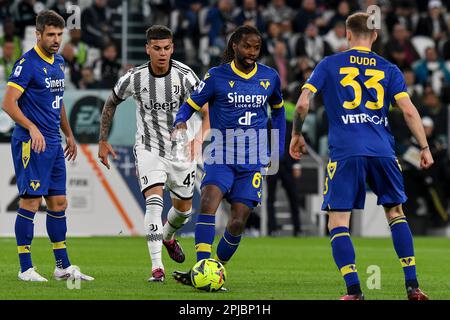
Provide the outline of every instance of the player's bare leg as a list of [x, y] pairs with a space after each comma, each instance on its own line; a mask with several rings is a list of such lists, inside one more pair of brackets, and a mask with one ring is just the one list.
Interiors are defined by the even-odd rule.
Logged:
[[15, 224], [15, 232], [21, 268], [18, 274], [18, 278], [23, 281], [45, 282], [48, 280], [38, 274], [32, 264], [31, 255], [31, 245], [34, 233], [34, 225], [33, 220], [35, 214], [38, 210], [43, 197], [28, 198], [21, 198], [19, 202], [19, 209]]
[[351, 216], [350, 212], [336, 212], [330, 211], [328, 214], [329, 217], [328, 228], [330, 232], [332, 251], [333, 257], [338, 268], [345, 280], [347, 288], [347, 294], [341, 297], [340, 300], [363, 300], [364, 296], [361, 291], [360, 284], [357, 273], [355, 261], [355, 252], [351, 240], [349, 230], [350, 216]]
[[[209, 258], [211, 251], [211, 246], [213, 242], [215, 233], [215, 215], [223, 196], [222, 192], [219, 187], [212, 185], [207, 185], [202, 188], [201, 198], [200, 213], [196, 224], [195, 233], [195, 239], [197, 255], [197, 261], [205, 258]], [[190, 277], [190, 272], [174, 271], [172, 276], [179, 282], [186, 285], [192, 285]]]
[[238, 247], [248, 219], [251, 213], [251, 208], [245, 204], [237, 201], [232, 203], [231, 208], [231, 215], [228, 221], [226, 228], [222, 237], [217, 247], [215, 259], [219, 261], [223, 264], [227, 263], [235, 253]]
[[163, 282], [165, 277], [164, 266], [162, 262], [162, 251], [163, 229], [161, 217], [163, 206], [163, 184], [158, 184], [145, 191], [144, 195], [146, 199], [146, 210], [144, 220], [144, 231], [146, 236], [148, 248], [152, 264], [152, 276], [147, 280], [153, 282]]
[[175, 232], [188, 222], [190, 217], [192, 213], [192, 199], [184, 200], [172, 198], [173, 205], [168, 214], [167, 220], [163, 228], [163, 243], [166, 248], [171, 259], [178, 263], [182, 263], [185, 259], [185, 255], [181, 246], [175, 238]]
[[384, 205], [387, 220], [391, 229], [393, 244], [403, 269], [405, 276], [405, 284], [408, 300], [427, 300], [429, 299], [427, 295], [419, 289], [419, 284], [417, 280], [415, 262], [413, 239], [412, 235], [402, 208], [402, 205]]
[[68, 257], [66, 246], [66, 241], [67, 225], [65, 213], [68, 205], [67, 200], [65, 195], [57, 195], [53, 196], [44, 197], [47, 205], [47, 213], [46, 224], [47, 232], [53, 246], [53, 252], [55, 257], [56, 265], [54, 272], [54, 278], [57, 280], [65, 280], [71, 277], [78, 280], [91, 281], [95, 279], [93, 277], [83, 274], [77, 266], [71, 264]]

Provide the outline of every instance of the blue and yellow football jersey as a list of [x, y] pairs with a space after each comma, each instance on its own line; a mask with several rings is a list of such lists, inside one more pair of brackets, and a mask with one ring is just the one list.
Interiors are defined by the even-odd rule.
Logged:
[[[15, 64], [7, 84], [19, 90], [23, 93], [18, 101], [18, 105], [26, 117], [37, 126], [40, 131], [45, 138], [47, 144], [57, 144], [61, 143], [60, 130], [60, 116], [64, 90], [64, 70], [65, 62], [61, 55], [56, 54], [49, 58], [44, 55], [36, 44], [34, 48], [24, 54]], [[17, 123], [12, 136], [22, 141], [26, 141], [30, 139], [29, 132]]]
[[403, 76], [398, 67], [364, 47], [354, 47], [349, 50], [327, 57], [318, 64], [310, 77], [302, 88], [307, 88], [316, 93], [322, 92], [329, 123], [329, 142], [330, 156], [333, 160], [339, 160], [354, 156], [395, 157], [394, 148], [394, 140], [388, 122], [388, 113], [390, 105], [398, 99], [407, 95], [406, 85]]
[[[267, 129], [268, 115], [268, 104], [274, 109], [283, 107], [283, 101], [279, 76], [275, 70], [262, 64], [256, 64], [254, 69], [248, 74], [241, 72], [232, 62], [211, 68], [187, 101], [192, 108], [199, 110], [205, 103], [209, 103], [210, 127], [219, 130], [223, 134], [225, 141], [230, 133], [226, 129], [233, 129], [233, 134], [238, 135], [236, 130], [242, 129], [243, 136], [249, 129], [253, 129], [257, 132], [262, 129]], [[258, 136], [258, 142], [251, 138], [247, 140], [243, 153], [248, 154], [251, 150], [250, 146], [265, 146], [269, 145], [260, 139], [267, 139], [267, 135]], [[258, 160], [257, 164], [242, 164], [238, 167], [257, 170], [261, 165]], [[226, 148], [226, 142], [223, 147]], [[224, 158], [226, 153], [224, 149]]]
[[66, 195], [66, 170], [63, 150], [61, 146], [60, 125], [60, 117], [64, 88], [64, 61], [62, 57], [56, 54], [49, 58], [44, 55], [37, 45], [26, 53], [16, 62], [9, 80], [8, 85], [20, 90], [22, 94], [18, 101], [18, 105], [26, 117], [36, 125], [44, 137], [46, 142], [45, 152], [37, 153], [31, 149], [31, 139], [28, 131], [17, 123], [14, 130], [11, 143], [12, 154], [16, 176], [16, 180], [20, 195], [47, 196]]

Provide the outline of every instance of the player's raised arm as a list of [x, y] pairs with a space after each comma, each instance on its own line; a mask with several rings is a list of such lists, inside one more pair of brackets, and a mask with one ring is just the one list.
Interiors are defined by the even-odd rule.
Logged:
[[46, 145], [45, 139], [35, 124], [32, 123], [23, 113], [17, 104], [17, 102], [21, 96], [24, 90], [21, 86], [11, 82], [8, 82], [5, 93], [2, 106], [3, 110], [18, 124], [29, 131], [32, 142], [31, 146], [32, 150], [38, 153], [45, 151]]
[[430, 167], [434, 162], [432, 155], [429, 148], [426, 136], [420, 116], [416, 108], [410, 99], [409, 96], [405, 95], [397, 100], [397, 104], [400, 108], [402, 110], [405, 121], [413, 135], [416, 140], [417, 140], [420, 147], [420, 154], [421, 160], [420, 164], [421, 168], [426, 169]]
[[313, 94], [313, 93], [309, 88], [305, 87], [302, 92], [297, 102], [294, 117], [292, 135], [289, 152], [292, 158], [299, 160], [302, 154], [306, 154], [307, 152], [306, 144], [304, 138], [302, 134], [302, 130], [304, 122], [309, 110], [309, 101]]
[[73, 160], [75, 160], [77, 156], [77, 147], [75, 139], [69, 123], [65, 109], [64, 103], [62, 103], [61, 110], [61, 119], [60, 126], [66, 138], [66, 146], [64, 150], [64, 154], [68, 161]]

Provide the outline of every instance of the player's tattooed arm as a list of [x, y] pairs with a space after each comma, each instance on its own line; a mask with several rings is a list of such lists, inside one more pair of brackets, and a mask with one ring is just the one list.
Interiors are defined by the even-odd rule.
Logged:
[[313, 94], [313, 92], [305, 87], [302, 92], [297, 102], [296, 107], [296, 111], [294, 117], [293, 126], [293, 130], [292, 134], [298, 135], [302, 135], [302, 130], [305, 119], [309, 110], [309, 101]]
[[108, 98], [104, 105], [101, 117], [100, 126], [100, 130], [99, 141], [106, 141], [108, 137], [111, 126], [117, 106], [122, 102], [113, 92]]
[[305, 88], [302, 92], [297, 102], [293, 125], [291, 143], [290, 141], [289, 153], [293, 159], [300, 160], [301, 156], [307, 153], [307, 148], [305, 140], [302, 134], [302, 128], [309, 109], [309, 99], [313, 96], [313, 92]]
[[299, 112], [295, 112], [294, 116], [293, 127], [293, 132], [298, 135], [299, 135], [302, 133], [302, 129], [304, 122], [304, 118], [303, 120]]

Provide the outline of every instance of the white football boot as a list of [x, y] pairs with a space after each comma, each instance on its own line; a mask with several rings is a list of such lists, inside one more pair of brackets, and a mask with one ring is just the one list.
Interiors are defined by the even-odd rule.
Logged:
[[23, 281], [40, 282], [45, 282], [49, 281], [47, 279], [43, 277], [35, 271], [34, 267], [31, 267], [24, 272], [20, 272], [19, 270], [18, 277], [19, 279]]
[[73, 280], [93, 281], [94, 279], [93, 277], [86, 275], [82, 273], [81, 272], [79, 267], [74, 265], [72, 265], [64, 269], [56, 267], [54, 273], [54, 277], [57, 281], [66, 280], [70, 278], [75, 279]]

